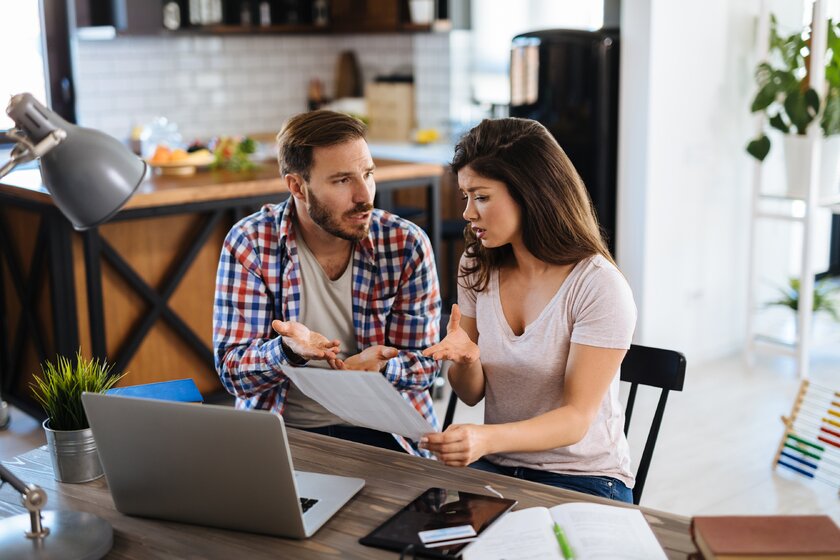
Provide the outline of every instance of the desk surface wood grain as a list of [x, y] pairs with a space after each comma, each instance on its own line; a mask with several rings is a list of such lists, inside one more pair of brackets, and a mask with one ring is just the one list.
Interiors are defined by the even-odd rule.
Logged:
[[[66, 509], [90, 512], [109, 521], [114, 529], [114, 546], [107, 558], [122, 559], [184, 558], [291, 558], [300, 559], [347, 558], [397, 558], [396, 553], [359, 545], [358, 540], [427, 488], [435, 486], [487, 494], [486, 483], [505, 496], [519, 500], [518, 509], [537, 506], [549, 506], [572, 501], [588, 501], [617, 505], [610, 501], [499, 475], [450, 467], [425, 459], [289, 429], [289, 436], [295, 469], [365, 478], [366, 486], [310, 539], [298, 540], [279, 538], [127, 516], [116, 511], [104, 478], [85, 484], [60, 484], [53, 479], [50, 460], [45, 448], [36, 449], [4, 464], [23, 480], [39, 485], [48, 491], [48, 509]], [[689, 518], [641, 508], [669, 558], [683, 558], [696, 551], [689, 537]], [[19, 498], [8, 484], [0, 488], [0, 518], [23, 513]], [[244, 481], [244, 491], [258, 492], [263, 481]]]

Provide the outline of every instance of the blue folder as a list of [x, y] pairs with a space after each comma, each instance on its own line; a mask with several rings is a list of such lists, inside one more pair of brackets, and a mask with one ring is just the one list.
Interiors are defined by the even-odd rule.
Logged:
[[193, 379], [188, 378], [177, 380], [138, 385], [113, 388], [105, 392], [108, 394], [121, 396], [146, 398], [169, 401], [192, 402], [203, 403], [203, 398], [196, 385]]

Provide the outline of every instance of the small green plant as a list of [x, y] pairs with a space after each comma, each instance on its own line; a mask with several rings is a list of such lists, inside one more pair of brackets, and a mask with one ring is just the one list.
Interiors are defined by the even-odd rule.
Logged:
[[78, 350], [75, 361], [62, 356], [57, 356], [55, 363], [48, 361], [41, 365], [42, 377], [35, 376], [30, 386], [36, 399], [48, 415], [50, 430], [67, 431], [84, 429], [90, 427], [80, 398], [84, 391], [99, 393], [104, 392], [113, 387], [125, 374], [111, 375], [112, 365], [98, 359], [86, 360]]
[[[825, 91], [818, 93], [809, 86], [810, 27], [787, 36], [779, 35], [776, 18], [771, 15], [770, 43], [767, 61], [760, 63], [754, 75], [759, 88], [751, 106], [751, 113], [763, 111], [767, 116], [769, 125], [785, 134], [805, 135], [808, 125], [817, 117], [824, 137], [840, 133], [840, 27], [832, 21], [828, 20], [825, 74]], [[747, 152], [762, 162], [769, 152], [771, 146], [769, 137], [763, 132], [746, 146]]]
[[[822, 311], [827, 313], [836, 321], [840, 321], [840, 304], [834, 296], [840, 289], [840, 287], [833, 285], [824, 279], [815, 283], [813, 301], [813, 312], [816, 313]], [[788, 307], [797, 312], [799, 307], [800, 285], [800, 280], [796, 277], [791, 277], [788, 282], [788, 287], [778, 289], [782, 297], [778, 299], [767, 303], [768, 306], [777, 305]]]

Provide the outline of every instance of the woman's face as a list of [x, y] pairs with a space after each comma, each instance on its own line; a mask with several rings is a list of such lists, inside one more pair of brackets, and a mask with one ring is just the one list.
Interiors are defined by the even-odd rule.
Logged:
[[521, 241], [521, 209], [511, 196], [505, 183], [484, 177], [474, 172], [470, 166], [466, 166], [458, 172], [459, 189], [466, 204], [463, 216], [470, 224], [475, 235], [485, 248], [496, 248], [511, 243], [515, 244]]

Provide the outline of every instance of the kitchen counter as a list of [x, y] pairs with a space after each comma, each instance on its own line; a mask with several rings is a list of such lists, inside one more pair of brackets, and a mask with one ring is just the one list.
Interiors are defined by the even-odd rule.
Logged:
[[[132, 198], [110, 222], [86, 232], [76, 232], [54, 205], [36, 168], [17, 171], [0, 180], [0, 357], [1, 392], [9, 401], [37, 417], [43, 414], [29, 396], [28, 384], [45, 360], [59, 355], [72, 356], [80, 347], [84, 356], [106, 357], [116, 372], [129, 371], [123, 382], [128, 385], [192, 377], [204, 395], [223, 391], [213, 365], [212, 336], [212, 312], [216, 270], [222, 243], [232, 224], [266, 204], [282, 201], [288, 194], [274, 163], [249, 172], [206, 171], [189, 176], [148, 175]], [[380, 162], [376, 172], [379, 206], [387, 209], [394, 190], [424, 186], [432, 218], [427, 226], [436, 250], [440, 239], [440, 204], [439, 181], [445, 167], [438, 164]]]
[[390, 160], [415, 163], [446, 165], [452, 160], [454, 152], [454, 145], [446, 143], [419, 144], [407, 142], [368, 142], [369, 148], [372, 156], [376, 159]]
[[[242, 172], [231, 172], [222, 170], [202, 171], [189, 176], [160, 175], [150, 171], [134, 195], [122, 210], [207, 201], [216, 201], [225, 199], [288, 193], [279, 175], [276, 165], [264, 164], [252, 171]], [[0, 180], [0, 193], [14, 198], [52, 205], [51, 197], [42, 183], [38, 168], [15, 172]], [[375, 174], [377, 183], [417, 179], [444, 173], [442, 165], [431, 162], [421, 163], [390, 163], [378, 166]]]

